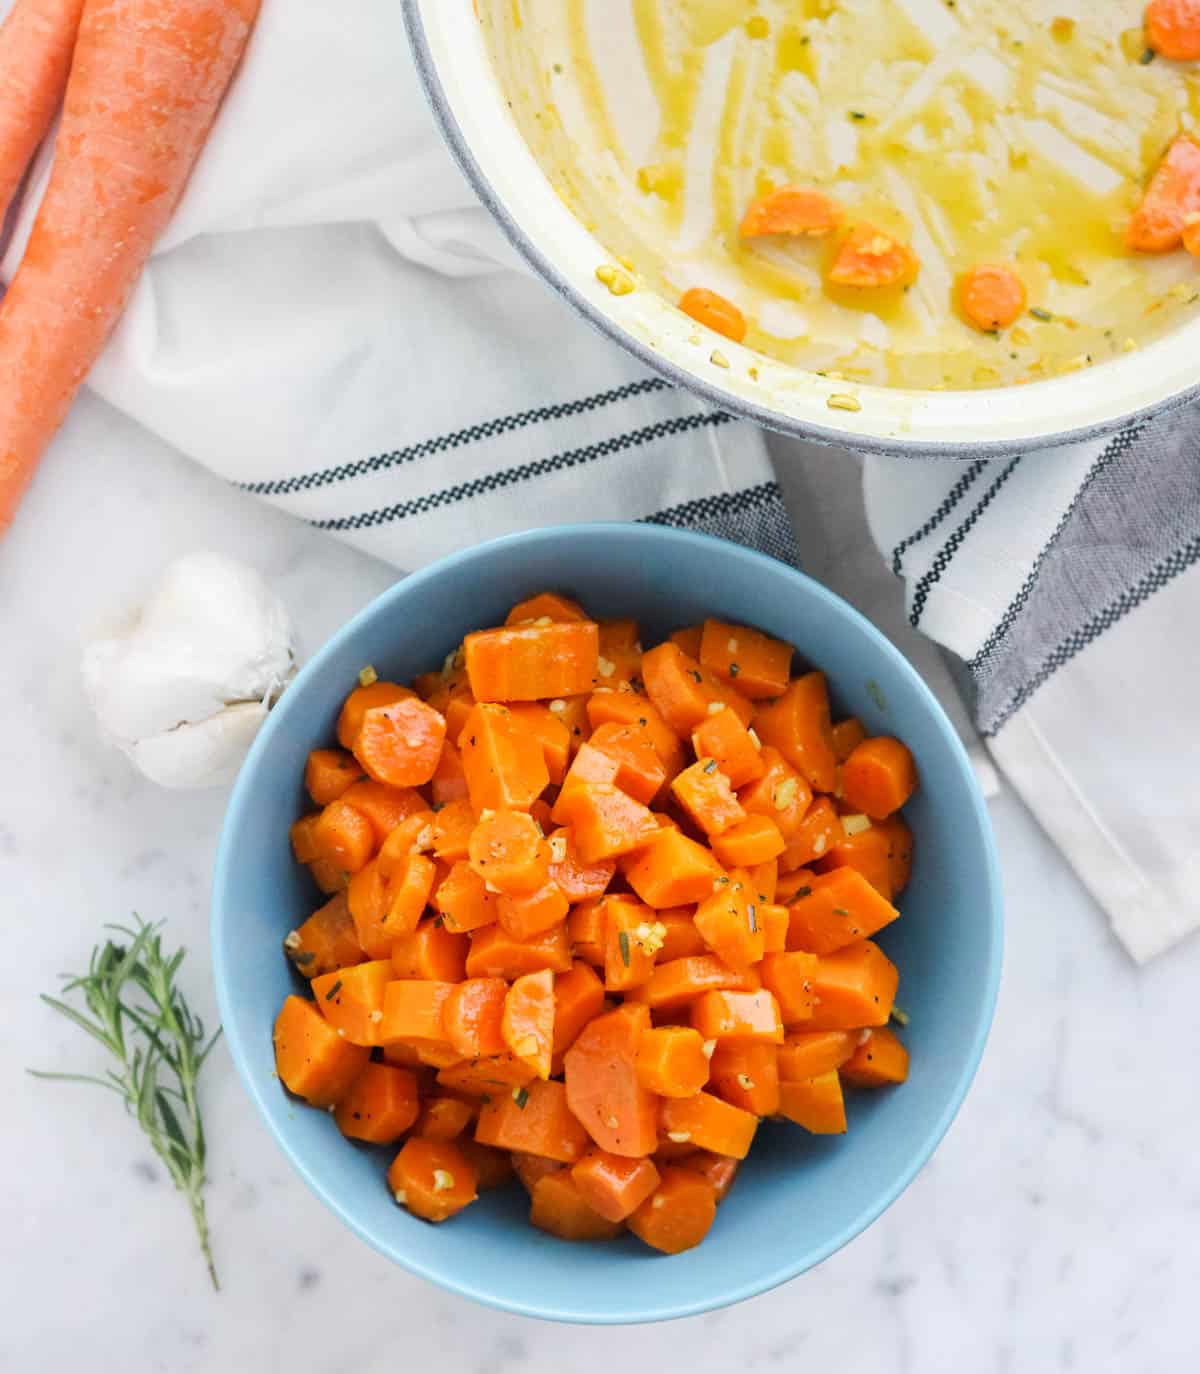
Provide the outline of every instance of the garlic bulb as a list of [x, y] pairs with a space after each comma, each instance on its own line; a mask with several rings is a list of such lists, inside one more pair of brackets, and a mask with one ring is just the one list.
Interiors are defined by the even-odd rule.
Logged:
[[296, 671], [291, 624], [283, 604], [256, 570], [222, 554], [201, 551], [181, 558], [169, 565], [148, 601], [122, 624], [84, 646], [82, 667], [85, 690], [99, 722], [145, 776], [167, 788], [213, 787], [232, 780], [273, 703]]

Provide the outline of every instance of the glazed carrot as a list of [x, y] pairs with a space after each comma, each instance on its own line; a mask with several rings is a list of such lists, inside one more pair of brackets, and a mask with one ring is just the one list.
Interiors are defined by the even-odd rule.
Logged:
[[812, 793], [807, 783], [777, 749], [770, 745], [764, 745], [761, 754], [764, 770], [761, 776], [738, 790], [739, 802], [747, 813], [766, 816], [774, 821], [784, 838], [790, 843], [802, 826], [812, 801]]
[[841, 1082], [837, 1071], [831, 1070], [822, 1074], [803, 1080], [780, 1082], [780, 1114], [814, 1134], [843, 1134], [847, 1128]]
[[859, 1042], [860, 1031], [847, 1030], [806, 1030], [788, 1033], [783, 1044], [778, 1047], [777, 1064], [780, 1081], [798, 1081], [814, 1077], [841, 1066], [849, 1060], [855, 1052]]
[[678, 309], [699, 323], [736, 343], [742, 343], [747, 331], [747, 324], [744, 316], [737, 306], [721, 295], [705, 288], [690, 288], [679, 298]]
[[571, 736], [568, 727], [560, 715], [538, 702], [510, 703], [509, 712], [527, 727], [541, 743], [550, 781], [554, 786], [561, 784], [566, 772], [570, 756]]
[[[828, 873], [843, 867], [857, 870], [885, 900], [890, 901], [892, 894], [892, 859], [893, 837], [883, 828], [883, 824], [873, 824], [864, 815], [856, 824], [854, 833], [845, 835], [843, 839], [815, 861], [813, 866], [818, 873]], [[858, 830], [857, 825], [864, 822], [867, 828]], [[847, 816], [842, 818], [843, 823], [852, 819]]]
[[434, 813], [432, 840], [433, 852], [438, 859], [451, 863], [467, 859], [469, 850], [469, 839], [476, 822], [476, 813], [467, 799], [450, 800]]
[[912, 857], [912, 834], [907, 824], [900, 815], [895, 814], [882, 823], [877, 823], [873, 828], [883, 832], [889, 841], [889, 867], [891, 887], [893, 895], [901, 893], [908, 884], [911, 875]]
[[[412, 855], [425, 853], [433, 848], [436, 816], [432, 810], [421, 809], [405, 817], [389, 831], [375, 858], [383, 875], [390, 880], [403, 870]], [[408, 791], [411, 789], [382, 789], [388, 791]], [[370, 783], [372, 787], [381, 788], [380, 784]], [[413, 793], [419, 800], [421, 794]]]
[[502, 1032], [502, 1021], [508, 985], [502, 978], [469, 978], [453, 986], [441, 1005], [442, 1030], [453, 1047], [463, 1058], [475, 1059], [507, 1053], [508, 1047]]
[[770, 904], [775, 902], [779, 878], [779, 867], [777, 858], [747, 866], [747, 871], [751, 881], [751, 891], [756, 894], [759, 903]]
[[762, 985], [775, 996], [784, 1026], [788, 1029], [811, 1020], [814, 1006], [813, 980], [817, 973], [819, 959], [814, 955], [801, 950], [770, 953], [763, 958], [761, 969]]
[[658, 965], [647, 983], [635, 990], [634, 997], [657, 1011], [669, 1011], [682, 1007], [708, 989], [751, 990], [758, 985], [757, 978], [749, 971], [735, 970], [713, 955], [696, 955], [683, 957]]
[[467, 1157], [452, 1143], [413, 1138], [407, 1141], [389, 1167], [387, 1181], [396, 1201], [416, 1216], [431, 1222], [441, 1222], [460, 1211], [477, 1198], [477, 1175]]
[[527, 1086], [493, 1098], [482, 1106], [474, 1138], [482, 1144], [539, 1155], [571, 1165], [582, 1157], [589, 1143], [587, 1133], [568, 1107], [568, 1090], [561, 1082], [551, 1081], [533, 1081]]
[[1182, 132], [1173, 141], [1153, 175], [1126, 231], [1126, 245], [1135, 251], [1150, 253], [1168, 252], [1180, 245], [1185, 221], [1190, 214], [1200, 212], [1200, 144]]
[[635, 725], [644, 731], [661, 759], [668, 777], [672, 777], [684, 764], [684, 752], [679, 737], [666, 722], [648, 697], [635, 692], [619, 692], [602, 687], [586, 699], [586, 719], [593, 731], [606, 723]]
[[550, 1077], [556, 1003], [555, 998], [554, 975], [548, 968], [517, 978], [508, 990], [503, 1005], [501, 1032], [506, 1048], [518, 1059], [526, 1063], [542, 1080]]
[[285, 952], [299, 971], [310, 979], [335, 970], [362, 962], [366, 955], [358, 940], [345, 893], [338, 893], [284, 939]]
[[779, 1101], [778, 1045], [772, 1044], [727, 1040], [721, 1040], [715, 1046], [710, 1064], [711, 1091], [730, 1104], [759, 1117], [771, 1116], [777, 1113]]
[[1181, 232], [1183, 247], [1193, 256], [1200, 256], [1200, 211], [1192, 211], [1185, 216]]
[[866, 740], [853, 751], [843, 766], [842, 777], [842, 794], [845, 801], [855, 810], [877, 820], [883, 820], [904, 805], [916, 788], [918, 779], [912, 754], [903, 743], [893, 737], [881, 736]]
[[430, 706], [441, 711], [446, 721], [446, 737], [451, 740], [458, 739], [476, 702], [474, 697], [468, 688], [464, 686], [449, 693], [443, 705], [430, 701]]
[[311, 830], [312, 842], [317, 852], [316, 857], [329, 860], [347, 873], [355, 873], [367, 864], [377, 848], [376, 832], [369, 819], [361, 812], [340, 798], [323, 809]]
[[382, 847], [398, 826], [420, 813], [424, 818], [422, 822], [413, 826], [408, 834], [410, 849], [426, 823], [432, 822], [433, 816], [421, 794], [412, 788], [387, 785], [373, 780], [365, 779], [352, 782], [341, 795], [339, 800], [361, 812], [371, 822], [377, 847]]
[[572, 963], [565, 922], [528, 940], [517, 940], [496, 925], [474, 932], [467, 960], [467, 976], [490, 976], [511, 979], [545, 968], [564, 973]]
[[619, 761], [610, 754], [598, 750], [589, 739], [581, 743], [570, 766], [551, 811], [551, 818], [558, 825], [568, 819], [570, 797], [578, 788], [587, 783], [598, 783], [615, 784], [620, 767]]
[[553, 881], [549, 879], [535, 891], [521, 894], [501, 894], [497, 899], [496, 910], [500, 925], [509, 935], [518, 940], [529, 940], [563, 923], [571, 907], [567, 898]]
[[635, 1210], [628, 1220], [629, 1229], [650, 1247], [667, 1254], [678, 1254], [699, 1245], [711, 1228], [715, 1215], [717, 1197], [713, 1186], [700, 1172], [669, 1165], [662, 1172], [661, 1180], [655, 1192]]
[[669, 640], [643, 655], [642, 668], [647, 694], [663, 719], [678, 736], [689, 737], [710, 712], [710, 706], [719, 710], [717, 703], [729, 706], [747, 726], [755, 711], [750, 703], [735, 690], [722, 682]]
[[441, 713], [414, 695], [404, 699], [365, 710], [353, 747], [354, 754], [369, 775], [377, 781], [399, 787], [419, 786], [430, 781], [436, 770], [447, 731], [447, 720]]
[[757, 1118], [752, 1114], [725, 1102], [709, 1093], [702, 1092], [686, 1099], [661, 1099], [660, 1118], [664, 1132], [669, 1139], [681, 1138], [691, 1145], [741, 1160], [748, 1155], [758, 1124]]
[[793, 652], [792, 646], [749, 627], [709, 619], [704, 622], [699, 657], [700, 665], [750, 700], [771, 699], [780, 695], [787, 689]]
[[784, 1040], [784, 1028], [778, 1003], [767, 987], [754, 991], [705, 991], [696, 998], [691, 1009], [692, 1025], [704, 1040], [751, 1042], [778, 1044]]
[[583, 739], [588, 730], [587, 705], [590, 694], [579, 694], [551, 700], [548, 707], [567, 728], [570, 736], [572, 754]]
[[568, 936], [573, 953], [592, 967], [601, 969], [605, 966], [607, 943], [607, 920], [606, 907], [601, 898], [591, 898], [583, 901], [572, 909], [567, 920]]
[[412, 1127], [420, 1111], [417, 1078], [411, 1071], [381, 1063], [367, 1063], [337, 1105], [335, 1120], [339, 1129], [346, 1137], [376, 1144], [391, 1144]]
[[893, 1005], [899, 977], [897, 968], [872, 941], [865, 940], [818, 959], [817, 971], [812, 980], [814, 1011], [808, 1026], [813, 1029], [846, 1029], [886, 1024]]
[[812, 672], [794, 680], [778, 700], [756, 710], [753, 727], [764, 744], [774, 746], [795, 769], [802, 774], [816, 792], [832, 792], [836, 783], [836, 758], [834, 753], [828, 693], [824, 674]]
[[308, 864], [315, 862], [323, 856], [318, 842], [315, 827], [321, 813], [312, 813], [297, 819], [290, 828], [289, 837], [294, 857], [299, 863]]
[[827, 194], [814, 188], [786, 184], [761, 196], [751, 204], [741, 224], [739, 232], [742, 238], [753, 238], [771, 235], [823, 236], [838, 228], [843, 218], [842, 208]]
[[966, 322], [980, 331], [992, 332], [1009, 327], [1025, 312], [1027, 295], [1023, 281], [1012, 267], [1001, 263], [974, 264], [958, 279], [957, 290], [959, 308]]
[[562, 1162], [519, 1151], [513, 1151], [509, 1156], [512, 1162], [514, 1174], [531, 1197], [538, 1182], [547, 1175], [563, 1171], [567, 1166]]
[[894, 1033], [885, 1027], [878, 1027], [863, 1033], [864, 1037], [852, 1055], [840, 1068], [843, 1081], [862, 1087], [872, 1087], [905, 1082], [908, 1076], [909, 1056], [907, 1049]]
[[701, 758], [678, 774], [671, 782], [671, 793], [687, 815], [710, 839], [720, 835], [745, 819], [746, 814], [732, 790], [728, 777], [720, 771], [715, 758]]
[[447, 876], [433, 892], [432, 903], [441, 916], [446, 929], [455, 935], [469, 932], [492, 924], [497, 918], [497, 900], [495, 895], [488, 892], [484, 882], [465, 860], [459, 860], [453, 864]]
[[584, 621], [589, 618], [580, 604], [567, 596], [554, 592], [543, 592], [516, 604], [510, 611], [505, 621], [506, 627], [539, 621], [546, 619], [556, 622]]
[[858, 717], [849, 717], [841, 721], [834, 723], [831, 728], [831, 738], [837, 763], [843, 763], [857, 745], [861, 743], [867, 738], [865, 729]]
[[550, 782], [541, 741], [531, 728], [501, 705], [481, 703], [473, 708], [458, 740], [471, 804], [476, 811], [506, 809], [527, 810]]
[[351, 785], [364, 777], [363, 768], [348, 751], [337, 749], [315, 749], [309, 753], [304, 776], [305, 786], [314, 804], [322, 807], [339, 798]]
[[436, 807], [452, 801], [465, 800], [468, 796], [468, 791], [461, 753], [457, 746], [448, 738], [443, 744], [442, 752], [430, 785], [432, 799]]
[[657, 833], [660, 822], [647, 808], [610, 783], [582, 783], [559, 800], [554, 813], [556, 819], [572, 826], [580, 856], [588, 864], [623, 855], [641, 847]]
[[587, 962], [577, 958], [566, 972], [557, 973], [554, 978], [554, 1006], [552, 1056], [552, 1073], [556, 1076], [562, 1072], [564, 1055], [588, 1023], [604, 1010], [604, 988], [601, 980]]
[[274, 1024], [273, 1039], [277, 1074], [288, 1090], [317, 1107], [333, 1106], [343, 1097], [368, 1061], [370, 1050], [337, 1035], [337, 1029], [322, 1016], [315, 1003], [292, 995], [286, 998]]
[[323, 975], [313, 980], [311, 985], [314, 999], [319, 1010], [335, 1031], [352, 1044], [371, 1046], [382, 1044], [381, 1025], [387, 987], [391, 979], [391, 965], [389, 960], [373, 960]]
[[548, 842], [550, 851], [549, 876], [569, 902], [578, 903], [603, 895], [615, 875], [617, 863], [613, 860], [603, 860], [593, 864], [584, 864], [579, 858], [573, 835], [567, 827], [549, 833]]
[[535, 1076], [529, 1066], [508, 1053], [471, 1060], [463, 1060], [439, 1070], [436, 1077], [438, 1085], [452, 1092], [470, 1096], [489, 1098], [508, 1093], [533, 1081]]
[[337, 740], [344, 750], [353, 752], [367, 711], [399, 702], [414, 696], [413, 692], [408, 688], [390, 681], [378, 680], [355, 687], [346, 698], [339, 714], [336, 729]]
[[743, 819], [737, 822], [720, 834], [714, 834], [711, 838], [712, 850], [717, 859], [727, 868], [749, 868], [776, 859], [787, 847], [778, 825], [773, 818], [760, 815], [744, 815]]
[[705, 1151], [694, 1151], [679, 1161], [678, 1167], [698, 1172], [713, 1187], [717, 1203], [722, 1202], [733, 1185], [739, 1166], [739, 1161]]
[[393, 976], [399, 979], [424, 979], [454, 983], [461, 982], [465, 976], [465, 962], [470, 943], [466, 935], [451, 933], [438, 918], [422, 920], [415, 931], [393, 942], [391, 948]]
[[795, 901], [789, 911], [788, 948], [826, 956], [858, 940], [868, 938], [897, 918], [899, 913], [855, 868], [845, 867], [812, 877], [809, 895]]
[[811, 868], [801, 867], [787, 873], [780, 877], [777, 884], [776, 897], [778, 901], [786, 904], [799, 896], [807, 895], [811, 888], [811, 881], [815, 873]]
[[368, 954], [376, 958], [389, 957], [393, 942], [414, 932], [428, 903], [436, 877], [434, 861], [414, 852], [388, 875], [384, 875], [378, 861], [373, 861], [352, 878], [348, 894], [350, 910], [359, 941]]
[[709, 1080], [709, 1061], [704, 1049], [704, 1037], [692, 1027], [663, 1026], [645, 1031], [639, 1039], [636, 1052], [636, 1068], [639, 1080], [649, 1091], [663, 1097], [689, 1097], [699, 1092]]
[[475, 873], [503, 893], [529, 893], [542, 886], [548, 879], [549, 849], [537, 825], [527, 813], [502, 810], [485, 813], [474, 828], [469, 842], [468, 859]]
[[653, 972], [656, 954], [665, 931], [656, 925], [653, 909], [624, 894], [601, 899], [605, 915], [605, 952], [604, 979], [606, 991], [624, 993], [647, 982]]
[[714, 884], [724, 875], [720, 864], [704, 846], [671, 827], [664, 827], [651, 836], [648, 842], [621, 864], [622, 871], [629, 884], [642, 900], [653, 908], [675, 907], [703, 900], [713, 892]]
[[668, 637], [669, 641], [677, 645], [685, 654], [698, 661], [702, 639], [702, 626], [696, 625], [675, 630]]
[[749, 885], [748, 875], [737, 870], [719, 882], [710, 896], [699, 904], [694, 916], [694, 924], [708, 946], [723, 962], [734, 968], [742, 969], [757, 963], [763, 957], [765, 937], [757, 922], [757, 905], [752, 899], [755, 895]]
[[862, 221], [853, 227], [839, 248], [827, 278], [833, 284], [858, 288], [876, 288], [912, 283], [919, 270], [919, 259], [911, 247], [874, 225]]
[[632, 682], [634, 678], [640, 676], [641, 649], [637, 621], [627, 620], [599, 621], [599, 642], [598, 675], [602, 683], [613, 686]]
[[630, 1003], [595, 1019], [584, 1029], [564, 1057], [567, 1101], [570, 1109], [598, 1146], [615, 1154], [634, 1157], [652, 1154], [657, 1138], [657, 1098], [639, 1082], [636, 1067], [636, 1052], [641, 1035], [651, 1027], [647, 1007]]
[[482, 1145], [470, 1138], [460, 1137], [455, 1142], [456, 1147], [464, 1156], [477, 1175], [477, 1187], [480, 1192], [489, 1190], [502, 1186], [512, 1178], [514, 1172], [510, 1155], [506, 1152]]
[[443, 1022], [443, 1011], [446, 1001], [455, 991], [456, 985], [430, 980], [390, 979], [391, 967], [387, 964], [389, 979], [383, 991], [381, 1021], [377, 1024], [376, 1039], [371, 1043], [384, 1044], [398, 1040], [421, 1040], [450, 1044]]
[[768, 954], [784, 952], [786, 948], [789, 925], [789, 914], [787, 906], [760, 901], [756, 905], [757, 922], [763, 932], [764, 940], [764, 957]]
[[697, 758], [710, 757], [715, 759], [719, 768], [728, 778], [735, 789], [760, 777], [765, 770], [760, 751], [760, 745], [735, 712], [726, 707], [713, 714], [708, 714], [692, 733], [692, 745]]
[[412, 1132], [413, 1136], [432, 1141], [447, 1142], [457, 1140], [475, 1118], [476, 1110], [474, 1106], [460, 1098], [445, 1096], [430, 1096], [424, 1100]]
[[653, 1192], [660, 1182], [659, 1172], [650, 1159], [622, 1157], [593, 1147], [571, 1168], [571, 1175], [581, 1197], [597, 1213], [611, 1222], [622, 1222]]
[[319, 858], [307, 864], [310, 873], [319, 890], [327, 896], [331, 896], [346, 890], [351, 875], [333, 860]]
[[615, 1238], [622, 1230], [620, 1223], [607, 1219], [592, 1207], [573, 1177], [572, 1171], [564, 1169], [544, 1174], [534, 1185], [531, 1194], [530, 1222], [534, 1227], [565, 1240], [574, 1241], [595, 1241]]
[[615, 776], [608, 780], [642, 803], [649, 804], [659, 792], [667, 780], [666, 767], [644, 729], [638, 726], [607, 723], [596, 727], [590, 739], [581, 749], [592, 748], [611, 758], [617, 765]]
[[598, 654], [598, 628], [594, 621], [574, 621], [476, 631], [464, 638], [464, 654], [472, 693], [478, 702], [515, 702], [554, 699], [585, 693], [595, 686]]
[[1200, 4], [1195, 0], [1151, 0], [1146, 8], [1144, 19], [1147, 44], [1153, 51], [1170, 60], [1192, 62], [1200, 59]]
[[822, 796], [816, 798], [808, 809], [791, 837], [780, 861], [788, 872], [807, 865], [833, 851], [846, 838], [842, 821], [835, 807], [828, 797]]
[[664, 929], [662, 946], [657, 955], [657, 961], [659, 965], [685, 957], [706, 955], [707, 945], [694, 923], [694, 908], [689, 906], [656, 910], [655, 919]]

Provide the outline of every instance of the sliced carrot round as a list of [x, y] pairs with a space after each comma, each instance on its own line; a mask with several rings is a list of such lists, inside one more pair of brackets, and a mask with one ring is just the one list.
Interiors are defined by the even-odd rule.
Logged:
[[519, 978], [514, 981], [505, 998], [501, 1025], [502, 1035], [508, 1049], [542, 1079], [548, 1079], [550, 1075], [554, 1030], [555, 1008], [554, 975], [548, 968]]
[[734, 342], [742, 343], [747, 331], [747, 324], [744, 316], [737, 306], [721, 295], [705, 288], [691, 288], [681, 296], [678, 307], [693, 319]]
[[355, 755], [371, 777], [380, 782], [398, 786], [414, 787], [429, 782], [437, 768], [446, 734], [446, 722], [442, 715], [415, 696], [411, 696], [366, 710], [353, 747]]
[[834, 284], [862, 288], [872, 288], [907, 284], [915, 278], [919, 269], [919, 260], [912, 248], [885, 231], [867, 222], [855, 224], [841, 245], [828, 275], [829, 281]]
[[963, 316], [970, 325], [983, 332], [1007, 328], [1015, 322], [1025, 310], [1027, 297], [1024, 284], [1013, 268], [1003, 263], [981, 263], [971, 267], [961, 277], [958, 286], [959, 305]]
[[501, 810], [484, 816], [471, 832], [468, 851], [470, 865], [480, 877], [502, 892], [519, 894], [535, 890], [545, 882], [548, 870], [549, 850], [536, 823], [527, 812]]
[[842, 208], [827, 194], [817, 189], [787, 184], [760, 197], [749, 208], [740, 227], [741, 238], [752, 238], [771, 235], [821, 236], [830, 233], [841, 224], [843, 216]]
[[1200, 0], [1150, 0], [1145, 12], [1145, 27], [1147, 43], [1151, 49], [1170, 60], [1193, 61], [1200, 59]]

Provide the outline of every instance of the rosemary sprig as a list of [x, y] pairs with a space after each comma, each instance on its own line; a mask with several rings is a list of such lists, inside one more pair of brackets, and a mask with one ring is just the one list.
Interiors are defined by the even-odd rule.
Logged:
[[61, 999], [42, 994], [43, 1001], [103, 1045], [118, 1063], [101, 1076], [28, 1070], [37, 1078], [93, 1084], [117, 1093], [138, 1123], [178, 1189], [186, 1196], [213, 1288], [220, 1288], [212, 1255], [204, 1197], [206, 1144], [196, 1092], [198, 1075], [221, 1030], [206, 1041], [202, 1021], [192, 1013], [175, 979], [186, 952], [182, 948], [169, 957], [163, 953], [158, 926], [135, 917], [136, 928], [108, 925], [116, 936], [93, 948], [87, 975], [64, 975], [63, 995], [81, 992], [90, 1016]]

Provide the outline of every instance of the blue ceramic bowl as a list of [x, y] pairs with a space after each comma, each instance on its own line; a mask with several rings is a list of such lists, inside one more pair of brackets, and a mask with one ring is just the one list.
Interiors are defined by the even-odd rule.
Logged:
[[[661, 527], [607, 524], [548, 529], [505, 538], [455, 555], [393, 586], [346, 626], [306, 666], [271, 714], [236, 783], [221, 840], [214, 884], [212, 935], [217, 993], [228, 1045], [254, 1103], [306, 1183], [360, 1236], [395, 1262], [459, 1294], [530, 1316], [576, 1322], [627, 1323], [678, 1317], [730, 1304], [773, 1287], [822, 1261], [866, 1227], [898, 1196], [930, 1156], [960, 1106], [979, 1061], [993, 1012], [1001, 966], [1001, 895], [989, 822], [964, 750], [939, 705], [901, 654], [841, 599], [779, 562], [726, 542]], [[916, 837], [913, 879], [902, 900], [903, 916], [879, 940], [901, 971], [899, 1003], [911, 1012], [912, 1075], [904, 1088], [852, 1095], [847, 1136], [816, 1138], [789, 1124], [765, 1122], [710, 1235], [699, 1249], [671, 1258], [655, 1255], [630, 1236], [609, 1244], [567, 1245], [530, 1228], [520, 1186], [493, 1192], [446, 1225], [428, 1226], [394, 1205], [383, 1179], [390, 1152], [354, 1147], [342, 1138], [330, 1116], [289, 1099], [273, 1074], [272, 1023], [285, 996], [302, 986], [281, 954], [281, 938], [316, 904], [316, 893], [289, 853], [288, 825], [307, 808], [301, 777], [308, 749], [332, 739], [339, 704], [365, 663], [400, 681], [437, 666], [468, 630], [500, 622], [512, 603], [547, 587], [571, 591], [596, 615], [638, 617], [647, 643], [708, 615], [757, 626], [796, 645], [801, 656], [827, 671], [838, 714], [859, 714], [870, 731], [900, 735], [915, 753], [923, 784], [906, 811]]]

